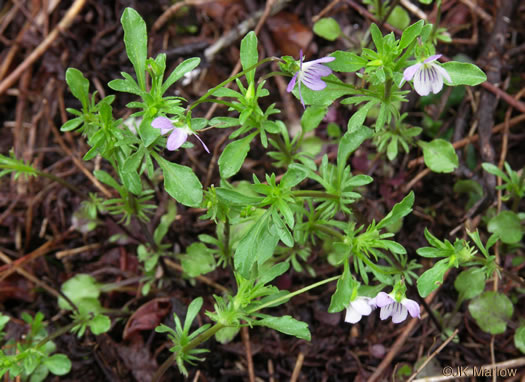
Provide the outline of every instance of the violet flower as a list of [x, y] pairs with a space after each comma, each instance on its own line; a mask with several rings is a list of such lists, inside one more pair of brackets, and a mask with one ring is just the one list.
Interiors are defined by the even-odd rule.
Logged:
[[336, 57], [326, 57], [303, 63], [303, 58], [304, 58], [302, 50], [300, 50], [300, 69], [295, 74], [289, 83], [287, 89], [288, 93], [294, 89], [296, 82], [298, 82], [300, 101], [305, 109], [305, 105], [301, 91], [301, 83], [302, 83], [312, 90], [317, 91], [323, 90], [328, 85], [320, 78], [332, 74], [332, 69], [321, 64], [334, 61]]
[[452, 80], [446, 70], [435, 62], [439, 58], [441, 57], [441, 54], [428, 57], [424, 62], [417, 63], [405, 69], [403, 79], [400, 86], [406, 81], [411, 81], [414, 77], [414, 87], [417, 93], [422, 96], [426, 96], [431, 92], [435, 94], [439, 93], [443, 86], [443, 77], [451, 84]]
[[345, 322], [353, 324], [357, 323], [363, 316], [368, 316], [376, 307], [373, 303], [372, 299], [368, 297], [362, 297], [360, 296], [351, 301], [349, 305], [346, 309]]
[[162, 135], [163, 135], [171, 131], [171, 133], [168, 138], [166, 148], [171, 151], [174, 151], [181, 147], [184, 142], [186, 142], [188, 135], [195, 135], [202, 145], [206, 151], [206, 152], [210, 153], [209, 149], [196, 133], [194, 133], [188, 126], [182, 127], [178, 127], [174, 126], [171, 120], [165, 117], [161, 116], [156, 118], [152, 121], [152, 127], [160, 129]]
[[391, 316], [393, 323], [399, 323], [403, 321], [407, 318], [409, 312], [412, 318], [420, 317], [420, 308], [418, 303], [413, 300], [405, 298], [398, 302], [393, 296], [384, 292], [379, 292], [377, 296], [371, 301], [379, 308], [381, 308], [380, 315], [381, 320], [384, 320]]

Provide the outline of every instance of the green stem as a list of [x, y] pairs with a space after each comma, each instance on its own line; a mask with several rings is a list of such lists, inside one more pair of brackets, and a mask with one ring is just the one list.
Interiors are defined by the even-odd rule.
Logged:
[[393, 83], [393, 80], [390, 78], [389, 77], [385, 84], [384, 93], [384, 102], [389, 102], [390, 97], [391, 95], [391, 91]]
[[[226, 326], [222, 324], [217, 323], [198, 336], [193, 340], [188, 343], [182, 350], [183, 353], [185, 353], [192, 349], [196, 347], [210, 338], [218, 331]], [[174, 352], [159, 368], [156, 372], [153, 377], [153, 382], [158, 382], [167, 370], [176, 360], [177, 355]]]
[[234, 76], [227, 79], [207, 92], [196, 101], [192, 103], [189, 107], [190, 113], [195, 107], [201, 103], [206, 102], [208, 97], [212, 95], [216, 91], [229, 83], [242, 76], [261, 65], [267, 62], [278, 60], [272, 56], [268, 58], [264, 59], [253, 65], [245, 70], [240, 72]]
[[336, 230], [332, 228], [325, 225], [318, 225], [316, 224], [314, 228], [327, 234], [335, 237], [339, 240], [344, 242], [345, 236]]
[[296, 291], [280, 297], [276, 299], [263, 304], [256, 307], [247, 312], [247, 314], [252, 314], [267, 307], [277, 304], [281, 302], [286, 301], [295, 296], [317, 287], [339, 279], [342, 276], [338, 275], [315, 283], [303, 288]]
[[38, 176], [40, 176], [45, 177], [62, 185], [66, 187], [72, 191], [80, 195], [85, 195], [85, 193], [75, 186], [64, 180], [50, 173], [38, 170], [35, 170]]
[[85, 323], [89, 319], [84, 319], [79, 321], [75, 321], [57, 330], [51, 334], [42, 339], [36, 346], [36, 348], [38, 348], [44, 345], [49, 341], [51, 341], [56, 338], [66, 333], [67, 332], [76, 325]]
[[[288, 294], [286, 296], [282, 296], [274, 300], [258, 306], [245, 313], [252, 314], [260, 310], [284, 301], [286, 301], [295, 296], [317, 287], [339, 279], [342, 276], [338, 275], [318, 282]], [[220, 323], [217, 323], [191, 341], [181, 350], [184, 354], [195, 348], [213, 336], [221, 329], [228, 326]], [[176, 360], [176, 353], [173, 353], [158, 369], [153, 377], [153, 382], [158, 382], [166, 371]]]
[[339, 199], [339, 196], [322, 191], [310, 190], [294, 190], [296, 191], [292, 191], [293, 196], [300, 197], [309, 197], [318, 198], [331, 199], [335, 200]]

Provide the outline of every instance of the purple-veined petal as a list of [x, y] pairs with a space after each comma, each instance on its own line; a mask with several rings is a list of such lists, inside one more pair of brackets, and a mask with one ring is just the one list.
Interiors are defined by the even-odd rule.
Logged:
[[207, 153], [210, 154], [210, 151], [206, 145], [202, 140], [197, 134], [194, 134], [195, 136], [200, 142]]
[[393, 305], [392, 316], [392, 322], [397, 324], [403, 321], [407, 318], [407, 314], [408, 314], [407, 310], [402, 304], [395, 302], [397, 303], [391, 304]]
[[401, 303], [408, 311], [413, 318], [418, 317], [419, 319], [420, 315], [420, 309], [419, 305], [416, 301], [409, 299], [406, 298], [401, 301]]
[[304, 73], [310, 73], [317, 76], [322, 77], [330, 75], [332, 73], [332, 69], [326, 66], [319, 64], [315, 64], [304, 69]]
[[394, 300], [391, 296], [384, 292], [379, 292], [377, 296], [374, 298], [373, 302], [377, 307], [381, 308], [390, 304], [394, 302]]
[[416, 63], [418, 64], [415, 64], [406, 68], [403, 74], [403, 77], [405, 81], [409, 81], [412, 80], [412, 79], [422, 64], [420, 63]]
[[161, 134], [163, 135], [168, 132], [174, 129], [174, 127], [170, 119], [162, 116], [154, 119], [151, 124], [152, 126], [153, 127], [161, 130]]
[[187, 132], [182, 129], [178, 128], [175, 128], [168, 138], [166, 146], [168, 150], [173, 151], [177, 150], [187, 139], [188, 136]]
[[350, 305], [354, 310], [358, 312], [362, 315], [368, 315], [372, 312], [372, 308], [368, 303], [368, 299], [362, 297], [358, 297], [358, 298], [351, 302]]
[[443, 86], [443, 79], [440, 73], [437, 71], [435, 66], [432, 66], [431, 70], [432, 74], [432, 78], [431, 85], [433, 94], [437, 94], [442, 90]]
[[353, 324], [357, 323], [362, 317], [362, 315], [358, 312], [351, 307], [353, 306], [349, 306], [346, 310], [345, 319], [344, 318], [345, 322], [347, 322]]
[[287, 92], [291, 92], [295, 86], [296, 80], [299, 73], [298, 71], [292, 78], [289, 83], [287, 87]]
[[324, 89], [327, 86], [326, 83], [319, 78], [317, 77], [304, 77], [302, 82], [310, 89], [315, 91], [319, 91]]
[[432, 86], [430, 79], [429, 73], [425, 67], [422, 67], [416, 74], [414, 77], [414, 87], [417, 93], [422, 96], [425, 96], [429, 94]]
[[446, 79], [449, 84], [452, 84], [452, 82], [451, 78], [446, 69], [445, 69], [439, 65], [435, 64], [434, 63], [434, 67], [438, 72], [440, 75]]
[[436, 54], [438, 55], [433, 55], [424, 60], [424, 63], [428, 63], [434, 61], [438, 59], [443, 55], [441, 54]]
[[381, 308], [380, 313], [380, 318], [381, 320], [385, 320], [386, 319], [392, 315], [393, 305], [395, 304], [390, 304]]

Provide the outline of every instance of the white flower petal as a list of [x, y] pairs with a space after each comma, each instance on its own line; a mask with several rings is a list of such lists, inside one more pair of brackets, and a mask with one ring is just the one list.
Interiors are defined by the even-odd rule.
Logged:
[[345, 321], [346, 322], [354, 324], [358, 322], [362, 317], [362, 315], [351, 307], [350, 305], [346, 310]]
[[431, 89], [431, 82], [429, 76], [425, 67], [423, 67], [415, 74], [414, 79], [414, 87], [417, 93], [422, 96], [425, 96], [429, 94]]
[[151, 124], [154, 128], [160, 129], [162, 135], [163, 135], [170, 131], [174, 129], [174, 127], [171, 121], [171, 120], [166, 117], [161, 116], [154, 119]]
[[430, 68], [432, 76], [431, 80], [431, 84], [432, 92], [435, 94], [437, 94], [442, 90], [443, 86], [443, 79], [441, 75], [436, 69], [437, 68], [434, 67]]
[[393, 305], [395, 304], [390, 304], [381, 308], [380, 313], [380, 319], [383, 320], [384, 320], [391, 316], [393, 312]]
[[411, 316], [412, 317], [420, 317], [420, 309], [419, 305], [416, 301], [406, 298], [401, 301], [402, 305], [407, 309]]
[[452, 84], [452, 81], [450, 76], [446, 70], [442, 67], [436, 64], [433, 64], [434, 67], [438, 72], [443, 77], [447, 80], [448, 84]]
[[401, 304], [396, 302], [397, 303], [391, 304], [394, 305], [392, 316], [392, 322], [395, 323], [399, 323], [405, 320], [407, 317], [408, 312], [406, 308]]
[[358, 298], [351, 302], [350, 305], [354, 310], [358, 312], [362, 315], [368, 315], [372, 312], [372, 308], [369, 304], [368, 301], [369, 299], [362, 297], [358, 297]]
[[409, 81], [412, 80], [412, 79], [422, 64], [420, 63], [418, 63], [416, 64], [406, 68], [403, 74], [403, 77], [405, 81]]
[[379, 292], [377, 296], [373, 299], [372, 303], [376, 305], [377, 307], [381, 308], [394, 302], [394, 300], [391, 296], [384, 292]]
[[187, 139], [188, 134], [184, 130], [179, 128], [175, 128], [168, 138], [166, 148], [171, 151], [174, 151], [178, 149]]

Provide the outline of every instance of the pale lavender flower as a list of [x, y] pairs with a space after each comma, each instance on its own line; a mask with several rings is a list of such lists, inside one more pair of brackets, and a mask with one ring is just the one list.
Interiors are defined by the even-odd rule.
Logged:
[[184, 142], [186, 142], [188, 135], [195, 135], [198, 140], [200, 141], [206, 152], [210, 153], [209, 149], [196, 133], [186, 126], [184, 127], [175, 127], [170, 119], [162, 116], [155, 118], [152, 122], [152, 127], [160, 129], [162, 135], [171, 132], [167, 140], [166, 148], [171, 151], [174, 151], [181, 147]]
[[371, 298], [360, 296], [351, 301], [349, 305], [346, 309], [345, 322], [353, 324], [357, 323], [363, 316], [368, 316], [376, 306], [373, 303]]
[[304, 108], [305, 106], [301, 91], [301, 83], [302, 83], [312, 90], [317, 91], [323, 90], [327, 85], [321, 78], [329, 75], [332, 73], [332, 69], [322, 64], [333, 61], [334, 61], [336, 57], [326, 57], [303, 63], [303, 58], [304, 58], [302, 50], [300, 50], [300, 69], [295, 74], [289, 83], [287, 89], [288, 93], [294, 89], [296, 82], [298, 82], [300, 100]]
[[439, 93], [443, 86], [443, 77], [451, 84], [452, 80], [446, 70], [435, 62], [439, 58], [441, 57], [441, 54], [428, 57], [424, 62], [417, 63], [405, 69], [403, 79], [400, 86], [406, 81], [409, 81], [413, 79], [414, 87], [417, 93], [422, 96], [426, 96], [431, 92], [435, 94]]
[[398, 303], [393, 296], [384, 292], [379, 292], [372, 302], [379, 308], [381, 308], [380, 313], [381, 320], [384, 320], [391, 316], [393, 323], [399, 323], [403, 321], [407, 318], [408, 313], [410, 313], [411, 317], [420, 317], [420, 309], [419, 304], [415, 301], [410, 299], [404, 298]]

